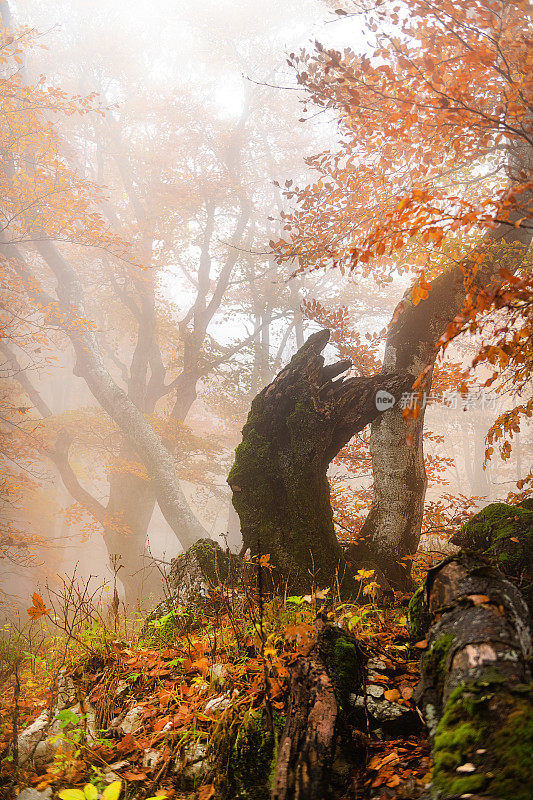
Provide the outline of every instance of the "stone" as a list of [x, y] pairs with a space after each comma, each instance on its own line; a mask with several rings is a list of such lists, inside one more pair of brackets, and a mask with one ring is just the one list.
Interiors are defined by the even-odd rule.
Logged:
[[378, 698], [383, 697], [385, 691], [383, 686], [375, 684], [368, 684], [366, 687], [366, 695], [373, 698]]
[[197, 785], [207, 774], [208, 770], [207, 753], [207, 746], [201, 743], [195, 743], [186, 747], [182, 758], [179, 765], [180, 780], [184, 785], [193, 786]]
[[152, 769], [157, 765], [161, 757], [159, 751], [154, 749], [149, 749], [144, 752], [142, 763], [143, 768]]
[[124, 735], [136, 732], [142, 727], [143, 722], [144, 708], [141, 706], [135, 706], [127, 712], [120, 723], [120, 730]]
[[368, 672], [372, 672], [376, 673], [382, 672], [386, 672], [387, 668], [386, 664], [383, 660], [376, 658], [370, 658], [367, 663], [367, 668]]
[[411, 714], [411, 710], [407, 707], [402, 706], [394, 702], [390, 702], [385, 700], [380, 700], [368, 695], [366, 704], [368, 713], [372, 715], [376, 720], [382, 723], [398, 719], [402, 716]]
[[[202, 624], [206, 612], [212, 615], [216, 608], [217, 598], [210, 596], [211, 589], [221, 584], [228, 588], [237, 584], [243, 575], [244, 563], [238, 556], [222, 549], [218, 543], [210, 539], [200, 539], [192, 546], [172, 560], [168, 580], [173, 591], [171, 596], [157, 605], [146, 619], [142, 633], [153, 637], [159, 635], [168, 638], [174, 633], [178, 636], [193, 630]], [[164, 626], [153, 624], [170, 614], [173, 615]]]
[[117, 685], [115, 692], [115, 699], [116, 699], [127, 693], [131, 688], [131, 683], [125, 680], [121, 680]]
[[227, 693], [226, 693], [217, 697], [213, 698], [206, 704], [204, 712], [205, 714], [214, 713], [218, 713], [223, 711], [227, 709], [231, 704], [231, 696]]
[[108, 765], [108, 769], [103, 772], [103, 778], [106, 783], [110, 783], [118, 780], [122, 780], [122, 778], [118, 771], [127, 767], [131, 767], [131, 763], [127, 760], [122, 760]]
[[209, 677], [211, 682], [219, 685], [223, 685], [230, 671], [229, 665], [222, 663], [216, 663], [211, 666], [209, 672]]
[[47, 787], [45, 790], [39, 791], [33, 788], [26, 788], [21, 791], [17, 796], [17, 800], [51, 800], [52, 796], [52, 791], [51, 787]]
[[59, 671], [58, 682], [56, 707], [57, 710], [63, 710], [69, 708], [77, 703], [78, 699], [78, 695], [77, 688], [71, 676], [66, 674], [66, 668]]

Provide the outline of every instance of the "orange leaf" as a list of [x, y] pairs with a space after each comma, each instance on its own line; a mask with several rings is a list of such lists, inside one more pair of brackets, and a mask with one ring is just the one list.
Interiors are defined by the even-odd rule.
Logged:
[[209, 670], [209, 663], [206, 657], [195, 660], [191, 665], [189, 672], [198, 671], [204, 678], [208, 674]]
[[51, 609], [46, 607], [44, 602], [40, 596], [36, 593], [32, 594], [33, 606], [27, 609], [28, 615], [34, 620], [38, 619], [43, 616], [48, 614]]
[[123, 774], [126, 779], [130, 781], [136, 781], [145, 780], [147, 777], [147, 773], [140, 771], [129, 770], [123, 773]]
[[210, 800], [214, 796], [215, 792], [214, 784], [210, 784], [200, 787], [198, 796], [198, 800]]
[[424, 639], [416, 643], [415, 643], [414, 647], [418, 648], [419, 649], [423, 649], [427, 648], [428, 644], [427, 640]]
[[490, 598], [486, 595], [471, 594], [473, 595], [467, 595], [467, 599], [471, 600], [472, 603], [476, 606], [491, 602], [490, 601]]
[[401, 696], [399, 691], [396, 689], [392, 689], [384, 692], [384, 696], [387, 701], [392, 702], [399, 700]]

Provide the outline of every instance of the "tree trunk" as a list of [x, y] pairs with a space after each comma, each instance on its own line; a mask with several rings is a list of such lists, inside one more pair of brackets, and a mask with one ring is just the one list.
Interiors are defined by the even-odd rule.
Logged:
[[321, 353], [329, 338], [329, 331], [323, 330], [311, 336], [285, 369], [254, 399], [228, 481], [233, 493], [233, 504], [240, 518], [244, 545], [255, 556], [268, 553], [274, 570], [273, 580], [279, 585], [289, 584], [291, 591], [307, 591], [312, 585], [333, 586], [337, 580], [348, 589], [350, 582], [347, 566], [335, 534], [327, 473], [328, 464], [352, 436], [367, 425], [379, 412], [376, 406], [376, 392], [386, 390], [397, 398], [411, 383], [412, 379], [393, 375], [345, 379], [336, 377], [350, 367], [349, 360], [325, 367]]
[[527, 800], [531, 788], [533, 741], [533, 717], [532, 694], [527, 684], [531, 677], [528, 661], [532, 652], [528, 608], [518, 589], [512, 584], [482, 556], [464, 552], [446, 559], [429, 571], [424, 587], [413, 598], [410, 608], [411, 624], [417, 639], [428, 623], [427, 649], [421, 659], [421, 679], [417, 692], [417, 701], [432, 736], [434, 761], [432, 796], [443, 800], [465, 796], [500, 798], [504, 800]]
[[[388, 333], [382, 372], [384, 376], [392, 373], [409, 375], [413, 380], [426, 370], [420, 390], [430, 393], [433, 368], [438, 351], [437, 346], [448, 325], [462, 309], [466, 297], [465, 274], [475, 274], [473, 285], [480, 288], [488, 286], [497, 276], [501, 266], [513, 272], [520, 266], [527, 252], [533, 234], [530, 227], [514, 227], [513, 223], [526, 213], [522, 207], [510, 213], [508, 222], [499, 224], [487, 233], [482, 244], [463, 262], [451, 268], [432, 282], [428, 297], [414, 305], [412, 290], [405, 295], [396, 310]], [[417, 419], [406, 422], [397, 404], [373, 421], [370, 441], [374, 486], [372, 506], [360, 532], [391, 581], [402, 588], [408, 588], [411, 561], [401, 562], [401, 558], [415, 553], [419, 543], [427, 482], [422, 442], [424, 418], [423, 407]], [[521, 202], [527, 203], [529, 197], [521, 196]], [[475, 261], [482, 257], [481, 266]]]
[[333, 766], [338, 749], [348, 751], [350, 762], [354, 765], [364, 765], [365, 751], [360, 739], [354, 740], [350, 735], [351, 714], [349, 696], [364, 696], [364, 659], [355, 639], [334, 626], [324, 625], [319, 617], [317, 621], [320, 628], [315, 646], [307, 656], [298, 656], [292, 667], [289, 707], [286, 724], [280, 741], [272, 789], [271, 800], [324, 800], [328, 798], [345, 796], [346, 785], [336, 785]]
[[188, 547], [204, 535], [204, 530], [184, 500], [175, 471], [173, 458], [143, 414], [115, 382], [105, 367], [95, 335], [90, 329], [83, 329], [78, 318], [84, 319], [83, 304], [83, 290], [78, 277], [51, 242], [47, 240], [36, 244], [36, 248], [54, 273], [58, 281], [58, 293], [62, 306], [62, 310], [68, 314], [64, 326], [76, 353], [76, 374], [83, 378], [95, 398], [123, 432], [125, 439], [138, 454], [151, 478], [152, 486], [162, 513], [184, 548]]

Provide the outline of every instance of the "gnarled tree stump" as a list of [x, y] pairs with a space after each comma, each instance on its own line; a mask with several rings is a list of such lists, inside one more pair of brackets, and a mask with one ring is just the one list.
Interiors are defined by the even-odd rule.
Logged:
[[411, 386], [412, 377], [389, 375], [344, 378], [339, 376], [350, 367], [349, 359], [326, 367], [321, 353], [329, 339], [329, 330], [323, 330], [312, 335], [278, 376], [254, 399], [228, 481], [233, 491], [233, 504], [240, 518], [244, 547], [254, 555], [269, 554], [277, 585], [287, 584], [292, 591], [307, 591], [312, 584], [320, 586], [331, 585], [337, 580], [349, 589], [350, 574], [334, 530], [327, 470], [331, 461], [355, 433], [361, 430], [380, 413], [376, 404], [376, 393], [382, 389], [396, 399]]

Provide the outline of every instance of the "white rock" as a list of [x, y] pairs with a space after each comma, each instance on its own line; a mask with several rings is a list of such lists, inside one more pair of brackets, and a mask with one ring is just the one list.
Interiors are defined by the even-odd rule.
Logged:
[[26, 788], [21, 791], [17, 796], [17, 800], [49, 800], [52, 796], [52, 791], [51, 787], [48, 787], [42, 791], [37, 790], [32, 788]]
[[208, 713], [221, 712], [227, 709], [231, 704], [231, 696], [227, 693], [219, 696], [211, 699], [205, 706], [205, 713], [208, 714]]
[[367, 710], [374, 718], [381, 722], [391, 721], [399, 718], [405, 714], [410, 713], [410, 709], [393, 702], [391, 702], [384, 700], [379, 700], [367, 695]]
[[62, 669], [59, 673], [58, 680], [57, 700], [56, 707], [57, 710], [63, 710], [72, 706], [75, 705], [78, 699], [77, 689], [72, 677], [66, 674], [66, 670]]
[[121, 732], [125, 735], [126, 734], [133, 733], [139, 730], [142, 726], [142, 721], [144, 710], [142, 706], [135, 706], [128, 711], [122, 720], [120, 727]]
[[117, 698], [128, 691], [131, 687], [131, 683], [125, 680], [121, 680], [118, 684], [115, 693], [115, 698]]
[[103, 773], [103, 778], [106, 783], [110, 783], [117, 780], [122, 780], [121, 776], [116, 770], [122, 769], [126, 767], [132, 766], [128, 760], [122, 760], [108, 765], [108, 769]]
[[366, 695], [374, 698], [378, 698], [383, 697], [385, 691], [383, 686], [375, 684], [368, 684], [366, 687]]
[[210, 667], [209, 676], [211, 682], [223, 683], [227, 677], [229, 672], [229, 665], [222, 663], [215, 663]]
[[160, 759], [160, 754], [158, 750], [153, 749], [149, 749], [144, 752], [143, 758], [142, 765], [145, 768], [151, 769], [156, 766]]
[[207, 747], [200, 743], [192, 744], [185, 748], [184, 757], [182, 761], [184, 764], [181, 770], [181, 777], [186, 781], [191, 781], [195, 783], [203, 778], [207, 771], [208, 766], [206, 761]]
[[376, 658], [368, 659], [367, 666], [367, 670], [370, 672], [386, 672], [387, 668], [385, 662], [381, 660]]

